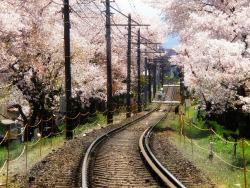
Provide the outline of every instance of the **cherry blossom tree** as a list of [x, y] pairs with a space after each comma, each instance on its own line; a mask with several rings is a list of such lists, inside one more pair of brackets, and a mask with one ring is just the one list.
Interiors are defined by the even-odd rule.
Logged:
[[250, 9], [248, 0], [236, 1], [238, 0], [193, 0], [189, 1], [181, 0], [167, 0], [159, 1], [155, 0], [150, 2], [155, 6], [160, 7], [170, 28], [169, 33], [177, 36], [182, 43], [174, 49], [179, 53], [171, 60], [179, 63], [183, 68], [185, 75], [185, 85], [198, 97], [206, 102], [208, 111], [218, 114], [225, 113], [230, 109], [235, 112], [250, 113], [250, 50], [249, 46], [250, 38]]
[[[0, 72], [8, 72], [7, 81], [0, 84], [3, 94], [0, 102], [5, 102], [20, 109], [24, 122], [33, 125], [38, 119], [49, 117], [59, 106], [60, 96], [64, 95], [64, 83], [63, 18], [62, 9], [63, 5], [61, 0], [46, 0], [42, 1], [38, 0], [31, 1], [21, 0], [6, 0], [0, 2], [0, 30], [1, 34], [0, 41]], [[106, 46], [105, 35], [105, 14], [101, 13], [104, 8], [101, 2], [77, 0], [70, 0], [70, 7], [71, 30], [72, 94], [73, 99], [78, 100], [83, 107], [90, 105], [90, 99], [106, 100], [106, 73], [105, 50]], [[112, 62], [113, 84], [113, 94], [118, 95], [125, 92], [126, 85], [122, 82], [126, 77], [126, 63], [124, 60], [126, 57], [127, 28], [112, 27]], [[163, 32], [159, 32], [158, 27], [154, 26], [153, 30], [147, 29], [143, 32], [149, 36], [162, 40], [163, 36]], [[126, 23], [128, 20], [117, 14], [112, 17], [113, 23]]]

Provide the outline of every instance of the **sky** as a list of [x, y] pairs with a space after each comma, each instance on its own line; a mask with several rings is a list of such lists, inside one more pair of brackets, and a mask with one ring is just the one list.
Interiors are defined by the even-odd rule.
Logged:
[[[111, 3], [111, 5], [116, 7], [117, 4], [119, 8], [125, 14], [131, 13], [132, 17], [133, 18], [137, 13], [146, 16], [160, 16], [161, 12], [161, 11], [152, 7], [148, 4], [143, 3], [142, 0], [115, 0], [115, 3]], [[163, 44], [163, 47], [166, 48], [172, 48], [179, 44], [179, 41], [175, 40], [172, 36], [167, 36], [167, 42]]]

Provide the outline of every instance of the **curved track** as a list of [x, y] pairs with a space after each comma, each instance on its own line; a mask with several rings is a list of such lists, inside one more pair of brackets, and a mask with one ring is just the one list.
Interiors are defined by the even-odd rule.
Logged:
[[[165, 104], [160, 106], [160, 108], [157, 112], [153, 111], [146, 115], [142, 119], [118, 132], [112, 131], [117, 133], [113, 134], [103, 135], [107, 138], [105, 141], [99, 140], [95, 143], [101, 143], [91, 152], [92, 154], [91, 160], [85, 158], [85, 163], [82, 168], [88, 171], [87, 177], [83, 177], [83, 187], [113, 187], [111, 188], [120, 187], [161, 187], [155, 179], [150, 173], [142, 160], [140, 155], [138, 141], [139, 143], [140, 136], [147, 128], [154, 125], [162, 119], [166, 114], [167, 108], [170, 106]], [[167, 95], [172, 92], [172, 89], [168, 89]], [[98, 145], [94, 143], [92, 146]], [[83, 175], [87, 173], [83, 171]]]
[[[142, 157], [145, 161], [145, 162], [149, 167], [154, 174], [158, 177], [164, 185], [165, 186], [173, 188], [176, 187], [180, 188], [184, 188], [185, 187], [182, 183], [177, 180], [175, 176], [168, 171], [160, 162], [157, 158], [152, 152], [149, 146], [149, 139], [152, 132], [155, 127], [156, 126], [167, 116], [167, 112], [159, 121], [150, 127], [145, 130], [141, 136], [139, 142], [139, 146]], [[172, 88], [174, 87], [167, 87], [166, 92], [166, 94], [169, 90], [171, 93], [165, 95], [164, 100], [166, 100], [166, 99], [170, 101], [174, 99], [175, 93], [175, 89]], [[168, 113], [171, 109], [172, 105], [169, 105], [167, 111]]]
[[[157, 134], [152, 135], [153, 132], [158, 123], [144, 131], [140, 138], [139, 144], [141, 153], [143, 158], [145, 159], [145, 163], [149, 166], [151, 170], [162, 182], [164, 187], [176, 187], [180, 188], [191, 187], [189, 188], [198, 187], [215, 187], [215, 185], [211, 184], [211, 180], [206, 177], [198, 170], [197, 170], [195, 166], [191, 165], [191, 162], [186, 159], [181, 155], [177, 153], [179, 153], [175, 147], [171, 143], [169, 140], [158, 138], [156, 139]], [[158, 143], [155, 143], [153, 140], [158, 140]], [[167, 152], [162, 152], [161, 149], [165, 151], [167, 150]], [[170, 111], [171, 106], [169, 106]], [[163, 161], [164, 165], [161, 163]], [[158, 147], [161, 146], [161, 148]]]
[[[140, 138], [139, 143], [140, 150], [144, 159], [146, 163], [150, 168], [161, 180], [164, 185], [172, 188], [173, 187], [184, 188], [185, 186], [178, 180], [177, 180], [175, 176], [168, 171], [160, 162], [157, 158], [152, 152], [149, 146], [149, 138], [154, 128], [158, 123], [158, 121], [155, 125], [145, 130], [143, 134], [142, 134]], [[164, 118], [163, 116], [162, 120]], [[161, 121], [160, 119], [159, 123]]]
[[91, 175], [90, 182], [92, 182], [91, 187], [103, 187], [105, 184], [105, 187], [119, 187], [123, 186], [134, 187], [158, 187], [156, 181], [152, 178], [150, 174], [145, 167], [141, 159], [140, 155], [138, 151], [138, 141], [140, 136], [144, 129], [148, 127], [148, 121], [157, 121], [159, 117], [155, 112], [143, 120], [114, 135], [105, 142], [105, 147], [101, 147], [96, 155], [92, 170]]

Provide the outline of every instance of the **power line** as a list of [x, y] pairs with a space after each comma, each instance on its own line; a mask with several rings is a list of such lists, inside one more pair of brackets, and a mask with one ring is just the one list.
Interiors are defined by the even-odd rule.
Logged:
[[[85, 6], [89, 11], [97, 15], [101, 15], [102, 17], [102, 15], [103, 14], [99, 14], [91, 9], [90, 10], [89, 6]], [[92, 1], [88, 4], [93, 3], [94, 3], [94, 4], [98, 9], [98, 11], [99, 9], [101, 13], [102, 13], [102, 12], [96, 4], [94, 1]], [[83, 2], [84, 5], [84, 1], [82, 0], [79, 1]], [[84, 11], [83, 10], [83, 12], [84, 12]]]
[[[153, 43], [152, 41], [142, 36], [141, 37], [141, 38], [149, 42], [149, 43]], [[133, 34], [137, 35], [137, 33], [132, 31]], [[155, 44], [156, 43], [154, 43], [154, 44]]]
[[[128, 18], [128, 16], [123, 13], [115, 8], [111, 6], [110, 5], [111, 8], [119, 13], [125, 17]], [[130, 20], [139, 25], [142, 25], [140, 23], [132, 19]], [[117, 27], [119, 25], [116, 24], [115, 26]], [[131, 3], [130, 5], [132, 6]], [[149, 30], [148, 33], [149, 35]], [[152, 43], [151, 40], [150, 42]], [[121, 25], [120, 24], [120, 26], [121, 26]], [[144, 37], [144, 39], [145, 39], [145, 38]]]
[[[129, 18], [128, 17], [128, 16], [123, 13], [115, 8], [111, 6], [110, 5], [111, 8], [119, 13], [125, 17]], [[153, 42], [141, 36], [141, 38], [143, 38], [145, 40], [149, 41], [149, 43], [153, 43]], [[131, 19], [131, 21], [135, 22], [137, 24], [139, 25], [137, 26], [142, 25], [136, 21]], [[155, 51], [158, 51], [150, 47], [149, 48]], [[116, 23], [115, 25], [118, 29], [118, 25]], [[137, 35], [137, 33], [134, 33], [133, 31], [133, 33]], [[120, 26], [122, 26], [122, 24], [119, 25]], [[148, 47], [147, 44], [146, 46]], [[124, 25], [125, 27], [125, 24]]]
[[[86, 16], [84, 17], [83, 17], [80, 15], [79, 14], [79, 13], [72, 8], [72, 5], [71, 8], [83, 21], [83, 18], [90, 18], [88, 15], [87, 16], [85, 12], [87, 12], [82, 9], [82, 6], [79, 5], [81, 5], [78, 0], [77, 0], [77, 4], [80, 6], [77, 8], [80, 8], [81, 12], [82, 13]], [[85, 6], [88, 10], [98, 16], [102, 15], [101, 16], [103, 15], [99, 14], [96, 12], [92, 10], [87, 6]], [[93, 24], [86, 23], [89, 24], [87, 25], [93, 26]], [[81, 2], [83, 1], [81, 0], [80, 0]], [[86, 22], [85, 19], [84, 22]]]
[[[81, 20], [85, 23], [92, 27], [100, 28], [98, 27], [93, 25], [88, 22], [72, 8], [73, 12], [78, 15]], [[99, 10], [101, 14], [100, 14], [103, 20], [105, 21], [105, 19], [102, 14], [103, 11], [100, 8], [96, 3], [97, 2], [92, 1], [90, 3], [89, 1], [89, 5], [91, 3], [93, 3], [95, 7]], [[111, 18], [113, 23], [114, 23], [114, 25], [120, 33], [124, 38], [125, 39], [126, 39], [125, 34], [123, 34], [121, 30], [120, 30], [118, 26], [120, 24], [116, 24], [113, 18]], [[110, 7], [125, 17], [129, 18], [128, 17], [128, 16], [123, 13], [119, 10], [118, 10], [115, 8], [111, 6]], [[92, 10], [91, 10], [87, 5], [86, 8], [95, 14], [96, 14], [100, 15], [99, 14]], [[140, 23], [132, 19], [130, 20], [139, 25], [140, 25]], [[112, 30], [114, 34], [115, 35], [119, 37], [120, 36], [116, 34], [115, 30], [112, 29]], [[143, 37], [140, 38], [142, 38], [148, 41], [150, 42], [148, 43], [152, 43], [151, 41]], [[100, 30], [99, 30], [97, 35], [99, 35], [101, 33], [102, 29]], [[84, 12], [81, 6], [79, 6], [83, 13], [84, 13]], [[130, 2], [129, 3], [132, 9], [132, 6]], [[118, 8], [119, 9], [120, 9], [117, 4], [116, 2], [116, 4]], [[150, 49], [154, 50], [153, 48], [149, 47]], [[83, 0], [79, 0], [82, 2], [83, 2]], [[95, 37], [91, 39], [93, 40], [96, 36]], [[137, 14], [138, 17], [138, 13], [134, 13]], [[87, 16], [86, 13], [85, 16]], [[148, 47], [147, 44], [146, 46]], [[78, 4], [80, 4], [79, 2]], [[125, 27], [125, 24], [124, 25]]]
[[52, 3], [63, 6], [65, 4], [58, 3], [53, 0], [50, 0]]
[[[142, 22], [141, 18], [140, 18], [138, 11], [137, 11], [135, 4], [133, 3], [133, 1], [131, 1], [132, 2], [132, 4], [130, 3], [130, 0], [128, 0], [128, 2], [130, 4], [130, 6], [133, 11], [135, 14], [137, 16], [138, 20], [139, 20]], [[150, 34], [149, 31], [147, 30], [147, 33]], [[132, 4], [133, 4], [133, 5]]]
[[[110, 5], [111, 8], [119, 13], [125, 17], [128, 18], [128, 16], [123, 13], [115, 8], [111, 6]], [[141, 24], [136, 21], [132, 19], [131, 20], [131, 21], [139, 25]]]
[[88, 1], [84, 0], [85, 1], [81, 1], [83, 2], [81, 3], [85, 5], [90, 4], [94, 1], [96, 0]]
[[116, 1], [115, 0], [116, 7], [117, 7], [120, 12], [121, 10], [118, 5]]
[[102, 14], [103, 11], [99, 8], [95, 2], [94, 1], [92, 2], [101, 13], [101, 16], [104, 21], [105, 23], [106, 21]]
[[[114, 23], [114, 24], [118, 30], [124, 38], [125, 39], [126, 39], [125, 35], [124, 35], [114, 21], [113, 17], [112, 20]], [[111, 30], [112, 30], [114, 34], [116, 34], [114, 30], [111, 28]], [[117, 36], [118, 36], [118, 35], [117, 34]]]
[[[101, 28], [96, 26], [95, 26], [92, 24], [91, 24], [84, 19], [83, 18], [85, 17], [83, 17], [71, 7], [72, 10], [83, 22], [92, 27]], [[122, 32], [116, 24], [113, 18], [111, 18], [113, 22], [116, 26], [116, 27], [123, 37], [125, 38], [124, 34]], [[96, 36], [95, 36], [90, 40], [93, 40], [100, 34], [103, 29], [103, 28], [99, 30]], [[101, 11], [100, 9], [94, 1], [91, 3], [95, 3], [93, 4]], [[112, 30], [114, 34], [115, 35], [119, 37], [121, 37], [115, 33], [117, 32], [115, 32], [112, 28]], [[79, 8], [83, 11], [81, 7]]]
[[[137, 16], [138, 20], [140, 20], [140, 22], [142, 22], [142, 20], [141, 19], [132, 0], [132, 4], [133, 4], [133, 6], [131, 5], [130, 0], [128, 0], [128, 2], [130, 4], [131, 8], [135, 14]], [[134, 7], [134, 8], [133, 8]]]
[[92, 41], [98, 37], [100, 38], [96, 39], [99, 40], [101, 37], [99, 37], [100, 34], [104, 29], [105, 28], [101, 26], [97, 26], [89, 23], [87, 20], [83, 19], [85, 17], [83, 17], [71, 7], [71, 10], [80, 18], [81, 22], [85, 23], [90, 26], [96, 28], [102, 28], [100, 29], [99, 29], [95, 36], [90, 40]]
[[102, 26], [96, 26], [92, 24], [91, 24], [84, 19], [84, 17], [83, 17], [71, 7], [70, 7], [73, 12], [80, 18], [83, 22], [92, 27], [99, 28]]
[[[92, 41], [97, 38], [97, 36], [99, 36], [99, 35], [105, 28], [103, 26], [97, 33], [90, 41]], [[102, 38], [100, 37], [100, 38]], [[99, 38], [98, 39], [99, 39]]]

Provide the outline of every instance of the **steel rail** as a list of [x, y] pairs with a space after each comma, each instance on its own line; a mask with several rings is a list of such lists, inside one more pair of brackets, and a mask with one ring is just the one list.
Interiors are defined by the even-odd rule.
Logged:
[[128, 126], [133, 124], [145, 118], [157, 110], [157, 108], [153, 110], [152, 110], [146, 114], [130, 122], [126, 123], [123, 125], [115, 129], [114, 129], [107, 133], [99, 137], [93, 142], [92, 143], [89, 147], [85, 155], [82, 167], [82, 188], [88, 188], [88, 179], [87, 175], [88, 167], [88, 163], [90, 160], [90, 158], [91, 154], [94, 150], [99, 144], [110, 136], [122, 130]]
[[[140, 153], [141, 151], [142, 156], [145, 160], [145, 161], [157, 175], [165, 184], [171, 188], [176, 188], [174, 187], [183, 188], [186, 187], [174, 177], [158, 160], [152, 152], [149, 146], [148, 141], [151, 134], [154, 128], [165, 118], [166, 118], [168, 111], [155, 125], [150, 127], [144, 131], [140, 138], [139, 143]], [[175, 93], [175, 92], [173, 92], [172, 95], [172, 100]], [[171, 108], [171, 106], [170, 106], [168, 112]]]

